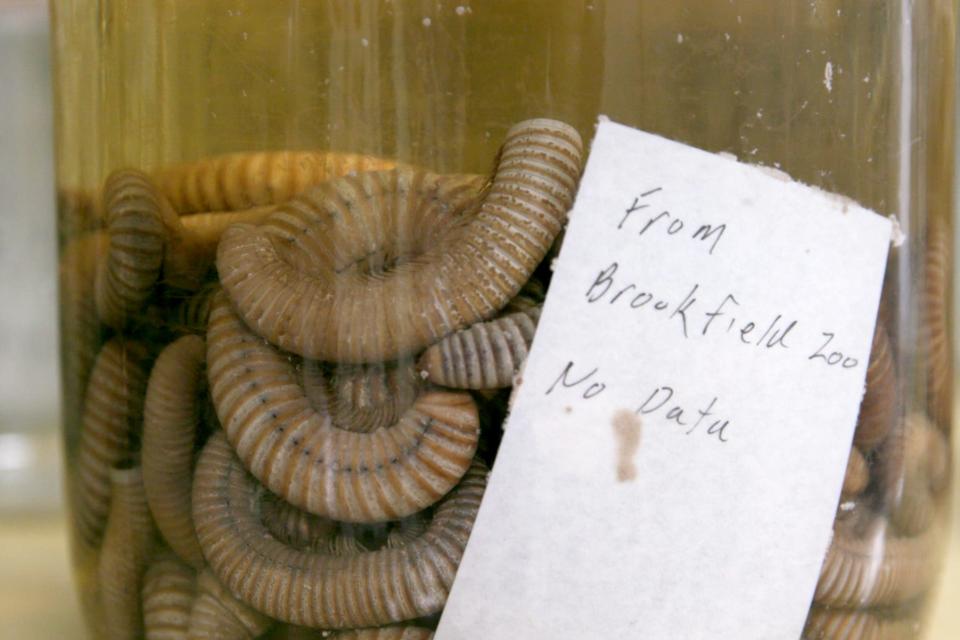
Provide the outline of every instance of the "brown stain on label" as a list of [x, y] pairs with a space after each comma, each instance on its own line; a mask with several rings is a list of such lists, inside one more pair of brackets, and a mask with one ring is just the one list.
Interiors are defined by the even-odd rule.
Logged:
[[621, 409], [614, 414], [611, 422], [617, 443], [617, 461], [616, 472], [618, 482], [626, 482], [634, 480], [637, 474], [634, 458], [641, 441], [642, 422], [634, 412], [626, 409]]

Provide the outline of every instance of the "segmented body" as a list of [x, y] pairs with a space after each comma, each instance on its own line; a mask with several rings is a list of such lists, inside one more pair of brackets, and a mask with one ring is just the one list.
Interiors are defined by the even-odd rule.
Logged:
[[150, 375], [145, 398], [142, 461], [146, 495], [157, 526], [170, 547], [184, 560], [199, 570], [205, 563], [194, 531], [190, 503], [194, 451], [201, 428], [201, 393], [205, 392], [205, 344], [201, 336], [187, 335], [167, 346], [158, 357]]
[[297, 373], [294, 361], [250, 332], [233, 312], [225, 296], [219, 295], [214, 302], [207, 335], [209, 388], [226, 435], [246, 467], [271, 491], [294, 505], [315, 514], [347, 522], [372, 522], [398, 519], [428, 507], [450, 490], [467, 470], [476, 448], [479, 435], [479, 420], [475, 403], [467, 394], [425, 390], [394, 425], [368, 433], [356, 433], [337, 428], [330, 416], [311, 405]]
[[542, 309], [536, 306], [521, 312], [512, 313], [487, 322], [478, 323], [448, 336], [426, 350], [419, 361], [419, 367], [430, 381], [447, 387], [471, 389], [494, 389], [512, 386], [514, 377], [519, 373], [527, 357]]
[[393, 168], [398, 163], [383, 158], [351, 153], [296, 151], [233, 153], [163, 168], [154, 174], [161, 190], [180, 214], [206, 211], [237, 210], [283, 202], [312, 186], [346, 174]]
[[[198, 463], [194, 494], [194, 515], [201, 544], [212, 569], [226, 586], [255, 608], [287, 623], [324, 628], [351, 628], [382, 625], [437, 613], [443, 606], [477, 512], [486, 482], [486, 470], [478, 464], [473, 465], [460, 484], [436, 506], [431, 522], [423, 534], [402, 547], [339, 556], [294, 549], [279, 542], [262, 525], [253, 506], [257, 490], [253, 477], [246, 473], [223, 436], [217, 434], [207, 444]], [[271, 589], [260, 588], [267, 582]]]
[[259, 227], [236, 225], [226, 231], [218, 248], [217, 265], [222, 283], [245, 323], [277, 346], [309, 358], [342, 362], [374, 362], [400, 358], [456, 330], [493, 316], [520, 291], [560, 230], [573, 201], [581, 169], [582, 147], [578, 133], [567, 125], [542, 119], [519, 123], [508, 132], [493, 179], [478, 200], [479, 181], [466, 177], [441, 177], [413, 170], [374, 172], [336, 180], [306, 192], [278, 210]]
[[134, 453], [134, 443], [139, 437], [143, 398], [147, 379], [145, 363], [148, 350], [139, 343], [114, 337], [104, 345], [97, 356], [87, 385], [76, 462], [76, 496], [74, 502], [74, 517], [81, 541], [94, 548], [99, 544], [103, 532], [110, 503], [110, 470], [132, 460]]
[[194, 570], [180, 559], [171, 551], [165, 550], [154, 557], [144, 575], [142, 593], [142, 602], [145, 640], [186, 640], [191, 609], [195, 598], [196, 586], [196, 578]]
[[154, 543], [154, 531], [143, 488], [142, 474], [139, 468], [110, 470], [111, 495], [109, 516], [100, 554], [98, 568], [98, 580], [104, 624], [103, 630], [107, 640], [135, 640], [141, 636], [143, 621], [141, 610], [141, 586]]

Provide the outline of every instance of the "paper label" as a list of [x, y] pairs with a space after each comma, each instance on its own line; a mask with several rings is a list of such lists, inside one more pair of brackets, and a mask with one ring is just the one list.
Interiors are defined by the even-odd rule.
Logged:
[[829, 540], [863, 388], [891, 232], [891, 222], [844, 199], [794, 182], [781, 175], [606, 121], [598, 127], [539, 326], [480, 511], [436, 636], [437, 640], [594, 638], [796, 640], [800, 636]]

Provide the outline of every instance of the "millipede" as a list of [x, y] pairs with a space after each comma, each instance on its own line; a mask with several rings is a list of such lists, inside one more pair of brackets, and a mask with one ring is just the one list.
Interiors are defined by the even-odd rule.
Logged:
[[[67, 198], [85, 213], [60, 253], [64, 386], [72, 516], [85, 613], [101, 636], [155, 640], [234, 638], [376, 640], [428, 640], [442, 612], [482, 500], [513, 386], [518, 385], [545, 306], [554, 259], [580, 182], [585, 152], [580, 132], [566, 122], [538, 117], [509, 126], [487, 174], [442, 172], [401, 159], [336, 150], [280, 150], [227, 153], [144, 170], [127, 166], [108, 173], [101, 187]], [[950, 395], [948, 296], [951, 259], [947, 225], [934, 221], [920, 239], [919, 323], [906, 333], [888, 285], [873, 333], [863, 392], [836, 510], [833, 539], [825, 555], [803, 637], [808, 639], [881, 640], [916, 636], [917, 609], [936, 579], [951, 465], [947, 409]], [[927, 381], [918, 394], [908, 384], [915, 368]]]

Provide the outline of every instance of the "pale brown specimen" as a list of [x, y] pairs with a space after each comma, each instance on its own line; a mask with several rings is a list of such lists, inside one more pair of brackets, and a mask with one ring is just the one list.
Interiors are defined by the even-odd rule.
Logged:
[[523, 286], [518, 294], [508, 302], [506, 306], [502, 309], [501, 315], [506, 315], [511, 313], [528, 311], [535, 307], [541, 307], [544, 301], [546, 293], [546, 289], [542, 282], [534, 276], [529, 279]]
[[939, 558], [936, 552], [940, 544], [941, 533], [936, 526], [917, 537], [908, 538], [888, 537], [886, 527], [882, 519], [877, 519], [862, 536], [846, 530], [837, 530], [822, 566], [814, 600], [821, 605], [841, 607], [868, 607], [900, 605], [920, 596], [933, 586], [939, 565]]
[[463, 227], [466, 209], [476, 205], [483, 179], [478, 176], [440, 176], [412, 168], [340, 178], [312, 189], [284, 204], [262, 226], [236, 225], [226, 231], [218, 248], [217, 267], [222, 282], [247, 324], [275, 344], [310, 358], [341, 362], [383, 361], [397, 358], [425, 343], [421, 334], [437, 322], [437, 314], [450, 314], [444, 309], [433, 310], [434, 300], [419, 298], [420, 289], [432, 296], [437, 288], [450, 284], [441, 263], [450, 243], [449, 235]]
[[110, 469], [132, 460], [132, 443], [140, 428], [143, 400], [147, 376], [144, 364], [147, 354], [146, 348], [139, 343], [114, 337], [101, 348], [93, 367], [86, 390], [80, 437], [77, 451], [74, 514], [80, 540], [90, 547], [96, 547], [100, 542], [111, 501]]
[[317, 550], [333, 556], [340, 557], [357, 555], [366, 551], [355, 533], [345, 531], [341, 531], [334, 536], [328, 543], [326, 547]]
[[433, 504], [454, 486], [469, 466], [479, 438], [479, 419], [475, 403], [468, 394], [424, 390], [395, 425], [368, 433], [354, 433], [335, 427], [330, 415], [315, 408], [306, 396], [293, 359], [250, 332], [232, 310], [225, 296], [217, 295], [211, 311], [207, 337], [207, 356], [210, 390], [221, 424], [243, 463], [269, 490], [296, 506], [319, 515], [346, 522], [372, 522], [399, 519]]
[[141, 607], [141, 585], [154, 541], [153, 526], [143, 489], [142, 475], [140, 468], [110, 469], [111, 495], [109, 518], [98, 563], [98, 582], [103, 615], [105, 636], [108, 640], [135, 639], [141, 637], [142, 626]]
[[802, 640], [913, 640], [919, 636], [920, 626], [915, 615], [903, 614], [896, 616], [879, 612], [833, 609], [815, 607], [811, 610]]
[[877, 445], [888, 435], [897, 416], [898, 392], [894, 357], [886, 330], [882, 324], [878, 323], [875, 329], [867, 371], [865, 392], [861, 403], [857, 426], [854, 436], [854, 442], [862, 451], [868, 451]]
[[514, 378], [523, 367], [532, 342], [542, 307], [534, 306], [524, 311], [513, 313], [485, 322], [478, 323], [450, 335], [428, 348], [421, 357], [419, 365], [429, 381], [447, 387], [471, 389], [494, 389], [512, 386]]
[[258, 490], [254, 480], [245, 470], [222, 434], [216, 434], [207, 443], [198, 462], [193, 496], [194, 516], [201, 545], [212, 569], [227, 587], [255, 608], [287, 623], [324, 628], [346, 628], [382, 625], [437, 613], [443, 606], [472, 527], [486, 482], [486, 471], [480, 463], [474, 463], [459, 485], [436, 506], [431, 521], [424, 534], [400, 548], [373, 551], [339, 557], [291, 548], [276, 540], [261, 523], [254, 504]]
[[327, 520], [297, 509], [258, 486], [263, 496], [254, 499], [259, 503], [260, 517], [263, 524], [277, 540], [292, 547], [337, 556], [351, 555], [383, 547], [398, 548], [414, 540], [425, 532], [430, 520], [429, 509], [395, 522], [370, 525], [358, 525]]
[[[199, 573], [196, 584], [197, 592], [190, 614], [187, 639], [192, 640], [253, 640], [269, 629], [273, 623], [271, 619], [235, 597], [216, 577], [208, 568], [207, 569]], [[256, 581], [257, 575], [249, 576]]]
[[429, 525], [429, 517], [423, 513], [419, 513], [404, 519], [392, 525], [387, 535], [385, 545], [389, 548], [399, 548], [415, 540], [423, 534]]
[[413, 404], [420, 392], [421, 381], [412, 362], [408, 361], [393, 363], [350, 365], [334, 365], [332, 373], [324, 372], [322, 364], [316, 361], [303, 361], [301, 373], [305, 391], [314, 407], [331, 415], [335, 426], [349, 431], [366, 433], [394, 424]]
[[254, 224], [262, 222], [273, 211], [274, 207], [260, 207], [238, 212], [217, 212], [178, 217], [147, 175], [135, 170], [127, 169], [114, 172], [107, 180], [103, 194], [106, 229], [109, 245], [106, 255], [98, 262], [94, 289], [96, 305], [101, 321], [108, 326], [121, 329], [136, 317], [159, 282], [189, 290], [198, 289], [204, 284], [216, 258], [216, 248], [222, 233], [230, 224], [241, 223]]
[[218, 248], [217, 265], [223, 285], [245, 323], [277, 346], [309, 358], [341, 362], [371, 362], [395, 359], [415, 351], [456, 330], [493, 316], [518, 292], [542, 258], [565, 221], [580, 178], [582, 151], [579, 135], [569, 126], [552, 120], [532, 120], [516, 124], [507, 134], [495, 175], [478, 202], [474, 203], [477, 181], [464, 177], [433, 175], [410, 169], [368, 173], [323, 184], [286, 203], [261, 226], [235, 225], [226, 231]]
[[948, 225], [935, 218], [931, 217], [922, 272], [923, 286], [920, 296], [920, 328], [921, 352], [925, 357], [927, 381], [928, 410], [933, 421], [943, 429], [947, 429], [950, 423], [953, 380], [952, 371], [952, 343], [950, 334], [949, 315], [953, 260], [951, 255], [952, 237]]
[[103, 190], [103, 206], [106, 217], [106, 228], [109, 239], [109, 251], [98, 272], [95, 287], [96, 306], [102, 323], [113, 328], [123, 328], [145, 303], [160, 275], [168, 233], [168, 227], [176, 217], [169, 205], [158, 193], [148, 177], [137, 170], [125, 169], [113, 172], [107, 179]]
[[201, 393], [205, 391], [205, 345], [202, 337], [195, 335], [187, 335], [168, 345], [158, 357], [151, 372], [147, 388], [144, 409], [144, 427], [142, 449], [142, 462], [146, 495], [158, 528], [169, 546], [184, 560], [198, 570], [204, 566], [203, 557], [193, 527], [190, 502], [194, 450], [201, 420]]
[[261, 521], [264, 525], [277, 540], [292, 547], [318, 549], [329, 545], [338, 528], [334, 521], [301, 510], [263, 489], [263, 498], [259, 501]]
[[146, 640], [186, 640], [190, 614], [196, 591], [196, 576], [194, 570], [177, 557], [172, 551], [164, 550], [156, 554], [143, 577], [142, 604], [145, 636]]
[[366, 171], [393, 169], [397, 162], [372, 156], [349, 153], [306, 151], [276, 151], [226, 154], [163, 168], [153, 174], [160, 188], [180, 214], [206, 211], [237, 210], [282, 202], [312, 186], [343, 175]]

